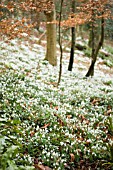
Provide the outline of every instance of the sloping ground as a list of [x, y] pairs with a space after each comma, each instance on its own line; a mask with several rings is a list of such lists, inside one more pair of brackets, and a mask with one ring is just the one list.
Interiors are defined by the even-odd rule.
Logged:
[[0, 154], [1, 169], [24, 169], [26, 170], [35, 168], [43, 170], [44, 169], [63, 170], [68, 169], [72, 170], [79, 169], [86, 170], [90, 169], [94, 170], [98, 169], [102, 170], [112, 169], [113, 161], [113, 83], [113, 75], [111, 72], [110, 68], [104, 65], [101, 69], [99, 64], [100, 60], [98, 60], [95, 70], [95, 76], [92, 78], [84, 78], [89, 63], [89, 59], [79, 52], [75, 57], [73, 72], [67, 72], [69, 53], [64, 53], [62, 78], [60, 86], [57, 88], [54, 86], [57, 81], [59, 68], [50, 66], [47, 61], [43, 60], [45, 55], [45, 49], [40, 45], [34, 44], [30, 45], [27, 41], [20, 44], [16, 39], [7, 44], [2, 42], [0, 46], [1, 50], [0, 51], [0, 97], [1, 101], [0, 105], [1, 109], [0, 128]]

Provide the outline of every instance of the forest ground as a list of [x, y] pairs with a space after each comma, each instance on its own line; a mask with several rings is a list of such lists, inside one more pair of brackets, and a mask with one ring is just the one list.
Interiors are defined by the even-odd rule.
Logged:
[[32, 169], [43, 170], [44, 168], [47, 170], [51, 169], [56, 170], [91, 170], [107, 170], [113, 169], [113, 113], [113, 67], [106, 65], [105, 59], [98, 58], [95, 69], [95, 73], [94, 77], [84, 78], [90, 63], [90, 58], [85, 55], [82, 51], [75, 50], [75, 58], [72, 72], [67, 71], [70, 53], [69, 55], [70, 50], [68, 46], [63, 54], [63, 69], [61, 82], [58, 88], [55, 86], [58, 80], [59, 64], [59, 58], [60, 54], [59, 50], [59, 46], [57, 46], [58, 66], [54, 67], [44, 60], [46, 41], [42, 40], [41, 45], [37, 44], [38, 38], [33, 36], [23, 41], [15, 39], [8, 42], [10, 43], [0, 42], [0, 97], [1, 101], [0, 106], [1, 107], [0, 130], [1, 135], [0, 138], [0, 154], [1, 170], [7, 168], [17, 170], [25, 169], [24, 170]]

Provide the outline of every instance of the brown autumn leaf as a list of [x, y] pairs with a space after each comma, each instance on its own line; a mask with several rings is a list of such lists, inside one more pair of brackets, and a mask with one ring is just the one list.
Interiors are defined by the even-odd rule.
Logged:
[[82, 141], [85, 139], [83, 137], [79, 137], [78, 139], [77, 137], [77, 140]]
[[45, 166], [45, 170], [53, 170], [47, 166]]
[[49, 123], [47, 124], [45, 124], [44, 126], [40, 127], [44, 129], [46, 128], [51, 124]]
[[90, 102], [94, 105], [99, 105], [97, 104], [101, 101], [99, 100], [101, 99], [95, 98]]
[[85, 144], [87, 145], [85, 146], [89, 146], [91, 142], [88, 140], [87, 140]]
[[86, 120], [86, 124], [89, 125], [90, 122], [87, 118]]
[[37, 170], [45, 170], [45, 167], [43, 165], [39, 165], [38, 163], [38, 165], [36, 164], [34, 165]]
[[65, 125], [63, 121], [60, 119], [58, 119], [59, 124], [62, 126], [64, 126]]
[[39, 165], [36, 164], [34, 165], [37, 170], [53, 170], [47, 166], [42, 165], [38, 164]]
[[54, 115], [59, 119], [57, 119], [60, 125], [63, 126], [66, 124], [63, 122], [58, 114], [54, 113]]
[[109, 114], [113, 113], [112, 109], [109, 109], [106, 114], [107, 115], [111, 115]]
[[67, 115], [67, 117], [69, 120], [72, 116], [73, 115]]
[[50, 108], [53, 108], [53, 104], [51, 102], [50, 104]]
[[73, 162], [74, 162], [75, 158], [74, 154], [72, 153], [70, 153], [70, 157], [71, 157], [70, 161]]
[[58, 106], [53, 107], [56, 109], [54, 110], [58, 110]]
[[31, 137], [33, 137], [35, 133], [34, 131], [31, 131], [30, 134]]

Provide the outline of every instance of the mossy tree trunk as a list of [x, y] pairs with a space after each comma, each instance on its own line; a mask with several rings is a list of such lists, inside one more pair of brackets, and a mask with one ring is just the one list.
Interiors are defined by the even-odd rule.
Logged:
[[51, 22], [55, 21], [56, 17], [55, 7], [53, 7], [52, 11], [48, 12], [45, 12], [47, 24], [46, 23], [46, 27], [47, 33], [46, 31], [47, 38], [47, 42], [46, 55], [45, 59], [48, 60], [51, 65], [56, 66], [57, 64], [56, 49], [56, 24]]

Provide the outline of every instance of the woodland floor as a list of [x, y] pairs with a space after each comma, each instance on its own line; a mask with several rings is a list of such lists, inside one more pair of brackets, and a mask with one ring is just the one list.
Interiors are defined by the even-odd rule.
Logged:
[[58, 79], [59, 65], [59, 58], [60, 54], [58, 45], [57, 47], [58, 66], [52, 67], [48, 62], [44, 60], [45, 54], [46, 41], [42, 39], [41, 44], [38, 44], [38, 38], [33, 36], [32, 37], [23, 41], [19, 40], [12, 40], [8, 43], [0, 42], [0, 100], [1, 98], [0, 107], [1, 112], [0, 125], [0, 170], [6, 169], [11, 170], [34, 170], [34, 166], [36, 170], [107, 170], [113, 170], [113, 91], [113, 67], [107, 66], [102, 58], [98, 58], [95, 68], [95, 73], [94, 77], [84, 78], [90, 64], [90, 58], [84, 55], [83, 51], [75, 50], [75, 58], [72, 72], [67, 71], [70, 54], [70, 48], [68, 47], [63, 54], [63, 66], [61, 83], [57, 89], [56, 85]]

